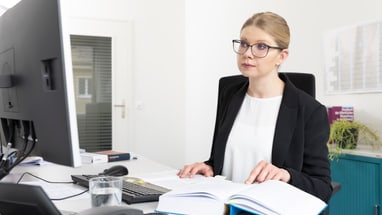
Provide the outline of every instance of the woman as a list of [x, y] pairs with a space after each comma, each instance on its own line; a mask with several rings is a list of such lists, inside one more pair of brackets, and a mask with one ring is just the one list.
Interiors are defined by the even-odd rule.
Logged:
[[241, 28], [240, 40], [233, 40], [234, 50], [237, 54], [237, 65], [243, 75], [222, 78], [219, 83], [219, 91], [217, 112], [213, 142], [210, 158], [206, 161], [184, 166], [177, 175], [182, 178], [201, 174], [206, 176], [223, 175], [232, 181], [249, 183], [262, 182], [268, 180], [281, 180], [314, 195], [327, 202], [330, 198], [332, 192], [328, 151], [326, 144], [329, 133], [329, 126], [326, 108], [312, 97], [295, 87], [286, 76], [278, 73], [279, 66], [288, 58], [288, 49], [290, 38], [289, 28], [286, 21], [277, 14], [270, 12], [256, 14], [248, 19]]

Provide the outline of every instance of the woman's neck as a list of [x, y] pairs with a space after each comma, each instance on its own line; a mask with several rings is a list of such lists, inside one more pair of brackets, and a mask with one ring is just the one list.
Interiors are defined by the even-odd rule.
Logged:
[[269, 98], [273, 97], [280, 96], [283, 94], [284, 88], [285, 83], [278, 77], [277, 73], [276, 76], [272, 76], [257, 78], [253, 78], [249, 77], [249, 84], [247, 92], [250, 96], [258, 98]]

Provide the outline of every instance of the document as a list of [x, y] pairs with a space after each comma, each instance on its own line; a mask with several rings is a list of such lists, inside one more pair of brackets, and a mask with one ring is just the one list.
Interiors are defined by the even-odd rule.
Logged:
[[201, 182], [199, 178], [197, 183], [193, 183], [181, 188], [175, 189], [160, 196], [157, 208], [157, 211], [172, 214], [181, 214], [198, 215], [202, 214], [217, 215], [229, 214], [233, 215], [237, 214], [241, 211], [246, 211], [255, 214], [280, 215], [317, 215], [327, 207], [326, 203], [318, 198], [284, 182], [274, 180], [248, 185], [240, 183], [235, 183], [225, 180], [212, 177], [207, 177]]

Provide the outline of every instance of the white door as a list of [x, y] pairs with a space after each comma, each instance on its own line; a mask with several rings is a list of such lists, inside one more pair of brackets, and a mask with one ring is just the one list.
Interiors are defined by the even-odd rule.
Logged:
[[[80, 143], [80, 148], [85, 148], [89, 151], [107, 150], [111, 141], [113, 150], [132, 151], [132, 131], [133, 117], [131, 113], [132, 95], [132, 42], [132, 24], [127, 21], [122, 21], [76, 18], [71, 18], [65, 22], [71, 37], [74, 87], [76, 102], [76, 108]], [[105, 55], [111, 55], [109, 61], [104, 59]]]

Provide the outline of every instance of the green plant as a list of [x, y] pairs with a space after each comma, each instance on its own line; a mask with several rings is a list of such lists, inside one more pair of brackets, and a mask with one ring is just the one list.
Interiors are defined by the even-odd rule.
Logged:
[[334, 159], [338, 157], [342, 153], [342, 149], [355, 149], [358, 143], [361, 143], [371, 145], [374, 147], [379, 147], [380, 143], [380, 139], [376, 132], [370, 128], [366, 125], [358, 121], [336, 120], [331, 124], [330, 129], [330, 134], [328, 142], [329, 152], [329, 158]]

